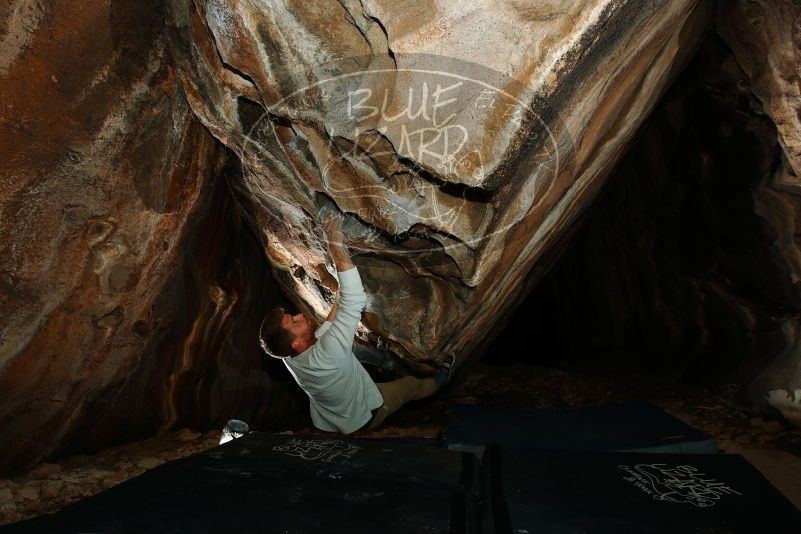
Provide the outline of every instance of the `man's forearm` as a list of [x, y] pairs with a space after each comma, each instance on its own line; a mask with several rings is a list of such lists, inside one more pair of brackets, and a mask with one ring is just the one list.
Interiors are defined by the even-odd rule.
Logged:
[[344, 253], [348, 261], [337, 263], [339, 286], [337, 302], [337, 308], [335, 312], [337, 321], [344, 317], [358, 322], [361, 313], [367, 302], [366, 295], [361, 280], [360, 274], [353, 264], [348, 255]]
[[336, 313], [337, 305], [336, 297], [333, 304], [333, 305], [328, 315], [326, 320], [329, 321], [333, 321], [335, 317]]
[[340, 243], [329, 243], [329, 249], [337, 271], [342, 272], [350, 269], [354, 267], [354, 265], [345, 247]]

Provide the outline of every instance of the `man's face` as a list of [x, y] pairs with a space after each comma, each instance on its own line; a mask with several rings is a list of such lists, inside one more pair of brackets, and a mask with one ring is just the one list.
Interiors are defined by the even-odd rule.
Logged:
[[313, 340], [313, 334], [318, 325], [314, 319], [306, 317], [303, 313], [299, 313], [294, 315], [284, 314], [281, 323], [281, 327], [288, 332], [290, 336], [293, 340], [298, 339], [305, 342], [309, 342]]

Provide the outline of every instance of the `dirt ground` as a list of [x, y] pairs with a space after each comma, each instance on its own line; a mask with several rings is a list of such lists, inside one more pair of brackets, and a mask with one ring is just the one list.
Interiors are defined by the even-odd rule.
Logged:
[[[491, 366], [478, 362], [433, 397], [410, 403], [374, 432], [358, 433], [357, 437], [442, 437], [446, 430], [448, 405], [455, 403], [466, 403], [529, 408], [564, 408], [597, 405], [629, 400], [646, 399], [687, 423], [717, 438], [720, 452], [742, 454], [797, 507], [801, 509], [801, 431], [790, 428], [782, 421], [761, 419], [704, 390], [656, 383], [652, 379], [630, 375], [596, 375], [527, 365]], [[90, 456], [78, 456], [50, 464], [41, 464], [25, 475], [0, 481], [0, 525], [54, 511], [68, 503], [100, 492], [168, 461], [193, 454], [217, 445], [220, 431], [200, 433], [184, 429], [172, 434], [105, 450]], [[309, 427], [301, 425], [284, 432], [321, 433]]]

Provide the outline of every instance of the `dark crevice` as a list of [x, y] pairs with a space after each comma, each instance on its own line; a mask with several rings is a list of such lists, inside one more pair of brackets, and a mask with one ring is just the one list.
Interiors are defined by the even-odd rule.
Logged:
[[[743, 387], [773, 359], [782, 345], [781, 320], [797, 316], [801, 308], [801, 297], [768, 225], [756, 212], [754, 194], [777, 167], [781, 156], [773, 123], [759, 110], [758, 102], [727, 46], [715, 33], [710, 33], [696, 57], [673, 85], [636, 136], [561, 257], [514, 314], [495, 344], [486, 352], [485, 361], [508, 364], [516, 360], [569, 368], [577, 367], [597, 371], [630, 370], [652, 372], [665, 379], [743, 393]], [[537, 340], [537, 351], [509, 351], [505, 341], [522, 332]]]
[[258, 103], [250, 99], [243, 96], [237, 96], [237, 110], [242, 132], [246, 134], [253, 131], [254, 126], [258, 124], [266, 114], [265, 109]]
[[[386, 136], [377, 130], [369, 131], [379, 136], [393, 148], [393, 159], [404, 166], [406, 173], [415, 175], [433, 185], [442, 192], [454, 198], [460, 198], [472, 203], [488, 203], [493, 199], [495, 192], [484, 188], [451, 182], [442, 179], [412, 159], [398, 154], [391, 142]], [[337, 150], [339, 155], [344, 158], [347, 152], [352, 152], [368, 159], [374, 172], [380, 177], [379, 164], [375, 159], [375, 155], [366, 150], [361, 144], [345, 137], [336, 136], [330, 141]], [[384, 177], [387, 179], [400, 173], [403, 171], [396, 171]]]
[[435, 185], [443, 192], [453, 197], [460, 198], [473, 203], [488, 203], [493, 199], [495, 192], [484, 188], [457, 183], [449, 182], [440, 178], [434, 173], [426, 169], [418, 163], [408, 158], [398, 155], [398, 161], [402, 163], [419, 176], [429, 182]]
[[254, 88], [258, 91], [259, 89], [258, 85], [252, 77], [225, 61], [219, 49], [217, 41], [209, 28], [204, 25], [207, 29], [207, 33], [209, 40], [213, 43], [213, 47], [219, 60], [221, 65], [226, 69], [252, 84]]

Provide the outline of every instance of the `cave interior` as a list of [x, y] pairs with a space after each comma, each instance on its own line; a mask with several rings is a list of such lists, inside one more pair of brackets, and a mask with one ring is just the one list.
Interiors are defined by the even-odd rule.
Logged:
[[[355, 436], [391, 448], [399, 470], [433, 477], [424, 488], [384, 485], [411, 498], [394, 522], [408, 531], [420, 524], [403, 522], [444, 497], [432, 487], [458, 483], [466, 503], [458, 506], [472, 520], [454, 519], [454, 496], [448, 495], [450, 532], [465, 531], [480, 512], [465, 512], [487, 497], [465, 490], [466, 462], [412, 446], [445, 440], [454, 405], [516, 410], [570, 410], [646, 400], [716, 439], [718, 451], [743, 455], [796, 506], [801, 506], [801, 397], [792, 402], [792, 389], [801, 386], [801, 290], [793, 266], [798, 193], [776, 124], [724, 36], [710, 26], [688, 63], [678, 71], [624, 148], [594, 197], [538, 260], [534, 275], [520, 279], [519, 303], [498, 313], [442, 393], [403, 406], [384, 428]], [[93, 243], [79, 275], [97, 274], [100, 288], [57, 294], [64, 301], [27, 342], [4, 333], [0, 387], [3, 409], [0, 511], [3, 521], [31, 533], [48, 523], [15, 523], [90, 496], [57, 521], [83, 529], [85, 517], [99, 517], [90, 497], [121, 482], [119, 496], [137, 500], [161, 482], [176, 492], [187, 492], [188, 469], [211, 470], [219, 459], [231, 472], [213, 483], [250, 483], [233, 475], [239, 455], [269, 459], [286, 435], [325, 440], [331, 437], [313, 426], [307, 397], [278, 360], [265, 356], [257, 336], [263, 316], [276, 305], [308, 313], [311, 300], [290, 291], [292, 277], [329, 292], [320, 269], [276, 268], [276, 246], [266, 242], [261, 208], [245, 186], [247, 169], [221, 133], [195, 117], [197, 95], [177, 86], [190, 78], [162, 65], [150, 82], [153, 93], [133, 123], [134, 140], [113, 157], [131, 180], [124, 192], [158, 219], [140, 219], [125, 230], [110, 208], [87, 208], [94, 200], [57, 190], [66, 236]], [[149, 43], [163, 40], [159, 29], [144, 37], [124, 27], [162, 27], [166, 16], [129, 2], [111, 2], [112, 47], [131, 57], [129, 66], [114, 65], [120, 88], [150, 68]], [[3, 310], [44, 309], [39, 277], [24, 277], [16, 259], [2, 265]], [[365, 368], [376, 382], [434, 373], [433, 360], [412, 355], [399, 337], [392, 340], [393, 369]], [[39, 207], [27, 212], [23, 193], [4, 199], [4, 230], [32, 243], [45, 239], [10, 227], [13, 214], [29, 226]], [[4, 174], [32, 168], [33, 157], [52, 166], [48, 150], [10, 138], [18, 158], [7, 158]], [[482, 448], [484, 463], [469, 476], [516, 476], [502, 469], [523, 457]], [[230, 419], [241, 419], [270, 438], [247, 437], [216, 451], [221, 430]], [[473, 531], [510, 531], [517, 508], [510, 504], [500, 516], [496, 509]], [[263, 107], [240, 95], [236, 117], [249, 130], [263, 117]], [[55, 130], [37, 142], [60, 153], [76, 142]], [[89, 131], [103, 120], [102, 100], [93, 115], [80, 107], [70, 111]], [[348, 455], [372, 446], [344, 446], [326, 460], [346, 472]], [[536, 467], [543, 476], [560, 480], [558, 455]], [[68, 159], [77, 167], [102, 157], [68, 148]], [[129, 258], [161, 249], [166, 260], [144, 266]], [[35, 323], [28, 315], [9, 313], [4, 331]], [[112, 194], [113, 187], [85, 170], [86, 187]], [[181, 146], [158, 132], [182, 119]], [[779, 505], [781, 493], [761, 504], [782, 517], [797, 518]], [[353, 255], [357, 265], [373, 266], [378, 252], [360, 250]], [[372, 315], [364, 339], [373, 343], [384, 325]], [[77, 76], [62, 76], [69, 99], [82, 89]], [[7, 259], [25, 248], [3, 233]], [[166, 146], [175, 175], [155, 166]], [[69, 67], [71, 60], [45, 48], [39, 53]], [[391, 238], [413, 248], [416, 237], [411, 231]], [[137, 225], [156, 236], [135, 246]], [[73, 274], [53, 268], [50, 288]], [[215, 510], [214, 496], [195, 499], [194, 505]], [[272, 117], [277, 132], [293, 128], [284, 118]], [[135, 477], [166, 462], [167, 466], [147, 480]], [[481, 198], [487, 193], [467, 188], [453, 194]], [[155, 290], [141, 290], [147, 275], [159, 281]], [[91, 337], [76, 334], [79, 323], [92, 325]], [[0, 95], [22, 94], [21, 85], [9, 85]], [[225, 520], [245, 529], [252, 517]], [[314, 250], [314, 242], [301, 234], [297, 240]], [[255, 508], [242, 491], [231, 495]], [[119, 503], [98, 500], [111, 513]], [[74, 473], [109, 472], [92, 479]], [[141, 170], [130, 170], [137, 157], [144, 161]], [[303, 465], [293, 465], [288, 472], [305, 473]], [[600, 469], [590, 457], [584, 468]]]

